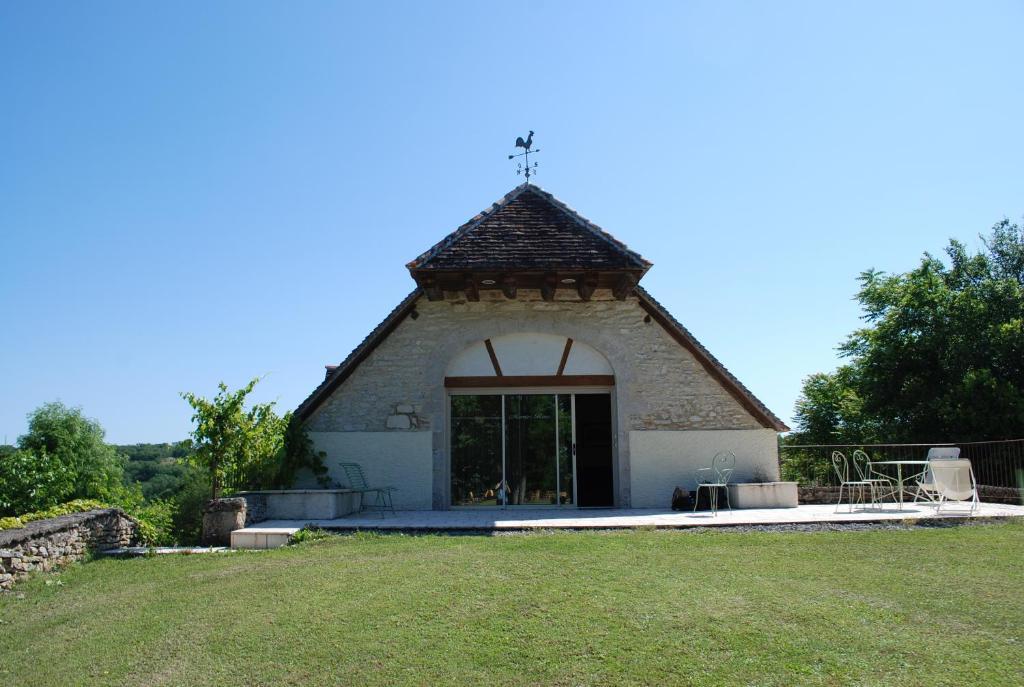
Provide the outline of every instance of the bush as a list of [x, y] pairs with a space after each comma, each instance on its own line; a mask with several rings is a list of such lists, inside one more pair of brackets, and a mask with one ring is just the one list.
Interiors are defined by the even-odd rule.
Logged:
[[317, 528], [306, 527], [294, 533], [289, 539], [288, 544], [293, 545], [321, 541], [330, 538], [332, 535], [323, 529]]
[[198, 544], [201, 538], [203, 509], [209, 497], [210, 486], [208, 477], [200, 471], [191, 467], [186, 475], [185, 484], [173, 498], [174, 510], [172, 525], [173, 534], [179, 544], [188, 545]]
[[129, 514], [139, 522], [138, 532], [143, 543], [149, 546], [166, 546], [173, 545], [176, 539], [173, 524], [176, 508], [172, 501], [156, 500], [134, 510]]

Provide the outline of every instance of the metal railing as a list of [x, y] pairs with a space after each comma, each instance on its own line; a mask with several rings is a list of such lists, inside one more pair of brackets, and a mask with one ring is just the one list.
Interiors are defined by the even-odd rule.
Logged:
[[838, 478], [831, 464], [832, 451], [841, 451], [849, 457], [855, 449], [863, 449], [874, 461], [893, 460], [924, 460], [930, 447], [956, 446], [961, 449], [961, 457], [971, 460], [978, 485], [1018, 488], [1024, 488], [1024, 439], [975, 442], [949, 442], [898, 444], [789, 445], [782, 444], [779, 451], [780, 469], [784, 479], [799, 481], [801, 485], [828, 486], [838, 485]]

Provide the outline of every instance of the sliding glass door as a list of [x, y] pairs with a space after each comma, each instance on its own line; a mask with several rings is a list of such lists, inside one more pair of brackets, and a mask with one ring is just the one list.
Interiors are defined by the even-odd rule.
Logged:
[[539, 506], [570, 505], [575, 504], [573, 456], [572, 396], [568, 394], [507, 394], [503, 395], [451, 395], [451, 480], [452, 506]]
[[503, 488], [503, 413], [501, 396], [479, 396], [457, 395], [451, 397], [451, 457], [452, 504], [462, 506], [489, 506], [504, 505], [501, 496]]

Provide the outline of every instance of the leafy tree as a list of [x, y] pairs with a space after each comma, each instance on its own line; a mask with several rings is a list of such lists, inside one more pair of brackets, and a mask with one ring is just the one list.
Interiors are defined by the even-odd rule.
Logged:
[[990, 235], [983, 238], [984, 250], [973, 255], [959, 242], [952, 240], [946, 250], [948, 263], [926, 253], [917, 268], [904, 274], [887, 275], [871, 269], [861, 274], [858, 297], [867, 325], [853, 332], [838, 350], [849, 361], [834, 373], [809, 376], [796, 407], [795, 443], [837, 443], [987, 440], [1024, 436], [1024, 228], [1005, 220], [995, 225]]
[[284, 426], [281, 419], [273, 412], [274, 403], [256, 404], [248, 410], [244, 409], [246, 399], [260, 379], [256, 377], [239, 390], [231, 392], [223, 382], [218, 385], [219, 393], [211, 400], [186, 392], [181, 395], [193, 409], [192, 453], [189, 460], [206, 471], [210, 480], [211, 498], [217, 499], [228, 478], [230, 487], [237, 487], [240, 483], [247, 486], [267, 469], [283, 445]]
[[66, 466], [49, 456], [44, 451], [37, 453], [31, 451], [15, 450], [0, 457], [0, 516], [13, 516], [46, 509], [68, 500], [67, 495], [73, 492], [73, 476]]
[[28, 416], [29, 431], [18, 439], [18, 451], [0, 460], [0, 488], [6, 509], [40, 510], [74, 499], [95, 499], [120, 504], [134, 495], [122, 484], [123, 464], [115, 449], [104, 442], [104, 431], [97, 421], [85, 417], [80, 408], [70, 408], [59, 402], [52, 402], [39, 407]]

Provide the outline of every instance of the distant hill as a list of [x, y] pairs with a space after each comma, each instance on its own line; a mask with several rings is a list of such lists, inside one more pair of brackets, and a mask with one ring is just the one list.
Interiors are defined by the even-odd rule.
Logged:
[[179, 493], [184, 486], [189, 469], [183, 460], [189, 453], [189, 443], [187, 440], [174, 443], [142, 443], [114, 446], [127, 459], [124, 468], [124, 481], [129, 484], [139, 482], [146, 500], [171, 498]]

